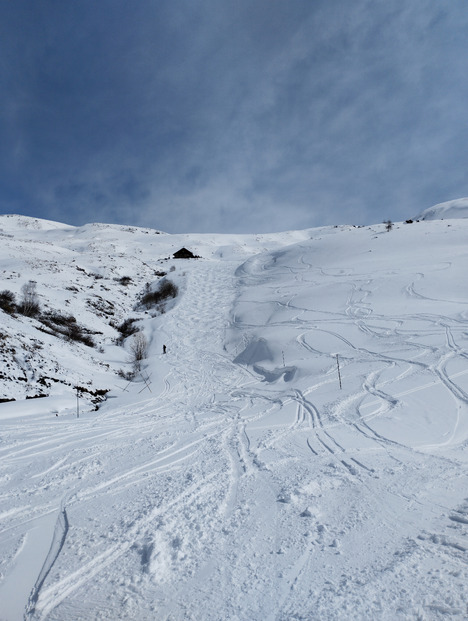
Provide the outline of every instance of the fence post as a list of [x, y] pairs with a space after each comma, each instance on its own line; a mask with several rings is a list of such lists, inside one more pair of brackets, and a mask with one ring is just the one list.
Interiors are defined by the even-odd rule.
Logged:
[[339, 362], [339, 357], [337, 353], [336, 356], [337, 366], [340, 389], [342, 389], [342, 385], [340, 369]]

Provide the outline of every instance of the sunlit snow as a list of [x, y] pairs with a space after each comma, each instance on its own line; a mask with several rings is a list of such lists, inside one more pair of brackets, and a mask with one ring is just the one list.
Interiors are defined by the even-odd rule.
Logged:
[[[0, 398], [13, 400], [0, 404], [0, 620], [155, 620], [228, 621], [466, 619], [468, 615], [468, 218], [459, 203], [456, 218], [445, 220], [447, 209], [431, 212], [431, 220], [364, 227], [340, 226], [265, 235], [169, 235], [149, 229], [97, 224], [77, 228], [19, 216], [0, 216], [0, 289], [13, 292], [19, 300], [24, 282], [35, 280], [42, 312], [71, 314], [96, 343], [94, 348], [53, 333], [36, 318], [0, 311]], [[116, 326], [133, 317], [149, 343], [148, 354], [133, 382], [122, 377], [129, 372], [132, 336], [119, 343]], [[140, 295], [165, 277], [178, 285], [179, 294], [162, 312], [135, 307]], [[188, 247], [200, 259], [172, 259], [174, 251]]]

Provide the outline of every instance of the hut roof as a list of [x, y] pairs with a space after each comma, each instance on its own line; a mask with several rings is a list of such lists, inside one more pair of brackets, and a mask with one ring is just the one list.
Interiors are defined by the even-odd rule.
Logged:
[[192, 258], [196, 258], [194, 254], [189, 250], [184, 247], [179, 250], [173, 254], [174, 259], [175, 258], [181, 258], [185, 259]]

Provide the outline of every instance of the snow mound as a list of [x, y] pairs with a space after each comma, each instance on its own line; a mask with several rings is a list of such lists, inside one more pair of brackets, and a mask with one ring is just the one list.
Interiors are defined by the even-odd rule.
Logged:
[[44, 231], [48, 230], [67, 229], [73, 229], [76, 227], [62, 223], [27, 216], [12, 214], [7, 214], [3, 215], [0, 215], [0, 230], [11, 232], [19, 229], [40, 230]]
[[263, 337], [252, 341], [247, 346], [233, 361], [238, 364], [253, 365], [256, 363], [267, 360], [273, 360], [273, 355], [265, 339]]
[[421, 212], [415, 219], [420, 220], [432, 220], [453, 219], [468, 218], [468, 197], [466, 197], [437, 204]]

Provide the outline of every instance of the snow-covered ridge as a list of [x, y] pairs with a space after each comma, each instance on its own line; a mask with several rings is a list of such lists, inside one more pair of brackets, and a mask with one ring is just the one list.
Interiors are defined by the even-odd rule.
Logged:
[[72, 229], [76, 227], [65, 224], [38, 218], [14, 214], [6, 214], [0, 216], [0, 229], [8, 232], [11, 230], [17, 232], [24, 228], [29, 231], [36, 230], [44, 231], [49, 230]]
[[438, 204], [437, 204], [421, 212], [415, 219], [420, 220], [434, 220], [453, 219], [468, 218], [468, 198], [460, 198]]

